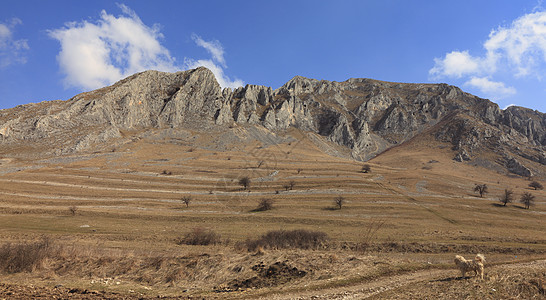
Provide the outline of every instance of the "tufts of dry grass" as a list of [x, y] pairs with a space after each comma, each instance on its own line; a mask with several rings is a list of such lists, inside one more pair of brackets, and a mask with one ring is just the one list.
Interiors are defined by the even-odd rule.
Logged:
[[1, 270], [7, 273], [32, 272], [37, 269], [40, 269], [43, 265], [46, 259], [56, 257], [60, 249], [54, 245], [49, 238], [44, 238], [39, 241], [14, 244], [9, 243], [4, 245], [0, 248], [0, 266]]
[[184, 244], [187, 245], [212, 245], [221, 243], [221, 236], [217, 233], [210, 229], [205, 228], [201, 227], [196, 227], [182, 238], [176, 239], [176, 243], [180, 245]]
[[254, 251], [259, 248], [280, 249], [316, 249], [323, 248], [326, 246], [329, 239], [326, 233], [323, 232], [298, 229], [289, 231], [282, 230], [274, 231], [270, 231], [263, 235], [259, 239], [253, 240], [247, 240], [245, 244], [249, 251]]

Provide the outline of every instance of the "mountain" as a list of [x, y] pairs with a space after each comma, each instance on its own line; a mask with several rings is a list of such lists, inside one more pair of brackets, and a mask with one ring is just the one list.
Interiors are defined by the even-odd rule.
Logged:
[[371, 159], [394, 147], [402, 147], [412, 141], [425, 145], [430, 142], [440, 142], [451, 148], [454, 161], [472, 163], [492, 168], [498, 168], [525, 177], [546, 175], [546, 114], [525, 108], [512, 106], [502, 111], [495, 103], [464, 92], [457, 87], [444, 84], [416, 84], [387, 82], [369, 79], [350, 79], [343, 82], [310, 79], [297, 76], [276, 90], [266, 86], [248, 85], [233, 90], [221, 88], [210, 70], [203, 67], [188, 71], [172, 73], [149, 71], [135, 74], [110, 86], [78, 95], [66, 101], [53, 101], [23, 105], [0, 111], [0, 155], [7, 157], [35, 156], [40, 157], [109, 150], [136, 139], [154, 135], [176, 135], [179, 129], [190, 130], [195, 135], [216, 135], [219, 140], [238, 127], [253, 129], [257, 140], [267, 140], [293, 128], [331, 144], [343, 146], [352, 158], [363, 161]]

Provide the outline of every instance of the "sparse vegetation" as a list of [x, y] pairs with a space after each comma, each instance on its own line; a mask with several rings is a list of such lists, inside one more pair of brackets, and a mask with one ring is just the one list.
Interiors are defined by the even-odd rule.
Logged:
[[372, 220], [372, 222], [368, 223], [361, 238], [361, 242], [358, 244], [357, 248], [362, 251], [364, 251], [368, 249], [372, 243], [376, 238], [378, 231], [384, 226], [385, 222], [385, 220]]
[[190, 202], [192, 201], [192, 197], [188, 195], [181, 198], [182, 203], [186, 205], [186, 207], [189, 207]]
[[473, 190], [475, 192], [479, 193], [480, 197], [484, 198], [483, 197], [483, 195], [488, 193], [488, 188], [486, 184], [476, 184]]
[[71, 206], [68, 208], [71, 215], [74, 216], [76, 215], [78, 208], [77, 206]]
[[525, 192], [520, 199], [520, 201], [523, 205], [524, 203], [525, 208], [528, 209], [532, 206], [534, 205], [535, 197], [535, 196], [528, 192]]
[[273, 207], [273, 200], [269, 198], [262, 198], [259, 202], [258, 206], [257, 207], [254, 211], [267, 211], [272, 209]]
[[47, 238], [44, 238], [39, 241], [15, 244], [6, 244], [0, 247], [0, 269], [7, 273], [31, 272], [40, 268], [46, 259], [56, 255], [56, 251], [51, 240]]
[[172, 172], [167, 170], [164, 170], [160, 173], [163, 175], [172, 175]]
[[370, 173], [371, 171], [371, 166], [368, 164], [364, 164], [362, 167], [361, 172], [364, 173]]
[[542, 190], [544, 188], [542, 184], [540, 182], [536, 181], [532, 181], [529, 185], [529, 187], [534, 188], [534, 190]]
[[345, 202], [345, 198], [342, 196], [336, 196], [338, 197], [334, 198], [334, 203], [337, 209], [342, 209], [343, 206]]
[[239, 185], [241, 185], [242, 186], [244, 190], [246, 190], [250, 187], [251, 183], [251, 179], [247, 176], [245, 176], [239, 179]]
[[221, 236], [217, 233], [210, 229], [201, 227], [194, 228], [187, 234], [182, 238], [176, 239], [176, 243], [180, 245], [184, 244], [189, 245], [204, 245], [219, 244], [221, 241]]
[[515, 193], [510, 189], [506, 189], [505, 188], [504, 193], [502, 197], [501, 195], [500, 202], [503, 203], [503, 206], [506, 206], [507, 204], [512, 202], [514, 197], [513, 194]]
[[270, 231], [256, 240], [247, 240], [246, 247], [251, 251], [255, 251], [258, 247], [274, 249], [288, 249], [292, 248], [305, 249], [316, 249], [324, 247], [327, 243], [329, 239], [326, 233], [318, 231], [314, 231], [299, 229], [288, 231], [282, 230], [274, 231]]

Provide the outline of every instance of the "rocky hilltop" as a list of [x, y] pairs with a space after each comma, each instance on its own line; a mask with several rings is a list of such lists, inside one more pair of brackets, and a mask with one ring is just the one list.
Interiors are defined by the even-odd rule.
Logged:
[[322, 137], [326, 140], [350, 148], [352, 157], [359, 160], [367, 160], [396, 145], [400, 145], [418, 136], [423, 136], [451, 145], [455, 160], [462, 162], [485, 157], [515, 174], [527, 176], [543, 172], [546, 164], [546, 115], [540, 112], [513, 106], [503, 110], [490, 101], [465, 93], [456, 87], [445, 84], [415, 84], [386, 82], [369, 79], [352, 79], [342, 82], [321, 81], [297, 76], [276, 90], [266, 86], [249, 85], [235, 89], [221, 89], [211, 71], [204, 67], [183, 72], [169, 73], [150, 71], [135, 74], [110, 86], [78, 95], [67, 101], [53, 101], [24, 105], [0, 111], [0, 150], [3, 156], [17, 155], [13, 149], [24, 149], [45, 155], [56, 155], [95, 150], [111, 142], [134, 138], [146, 131], [190, 127], [205, 134], [209, 128], [232, 128], [236, 126], [262, 127], [274, 133], [293, 127]]

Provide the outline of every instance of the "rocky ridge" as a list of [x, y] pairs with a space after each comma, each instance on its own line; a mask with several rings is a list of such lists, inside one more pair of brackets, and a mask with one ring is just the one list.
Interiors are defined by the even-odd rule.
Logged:
[[343, 82], [310, 79], [297, 76], [276, 90], [266, 86], [249, 85], [235, 89], [221, 89], [212, 73], [204, 67], [183, 72], [169, 73], [150, 71], [138, 73], [107, 87], [78, 95], [67, 101], [54, 101], [24, 105], [0, 111], [0, 150], [6, 154], [13, 145], [22, 145], [56, 155], [92, 150], [103, 145], [132, 138], [136, 133], [152, 129], [229, 127], [227, 126], [260, 126], [272, 132], [284, 131], [291, 127], [317, 134], [329, 141], [350, 148], [353, 159], [368, 160], [393, 146], [401, 144], [419, 135], [426, 134], [437, 140], [451, 144], [457, 161], [469, 161], [485, 152], [496, 153], [498, 164], [521, 176], [532, 176], [533, 172], [524, 162], [546, 165], [546, 114], [515, 106], [501, 110], [496, 104], [464, 92], [457, 87], [444, 84], [416, 84], [385, 82], [371, 79], [350, 79]]

